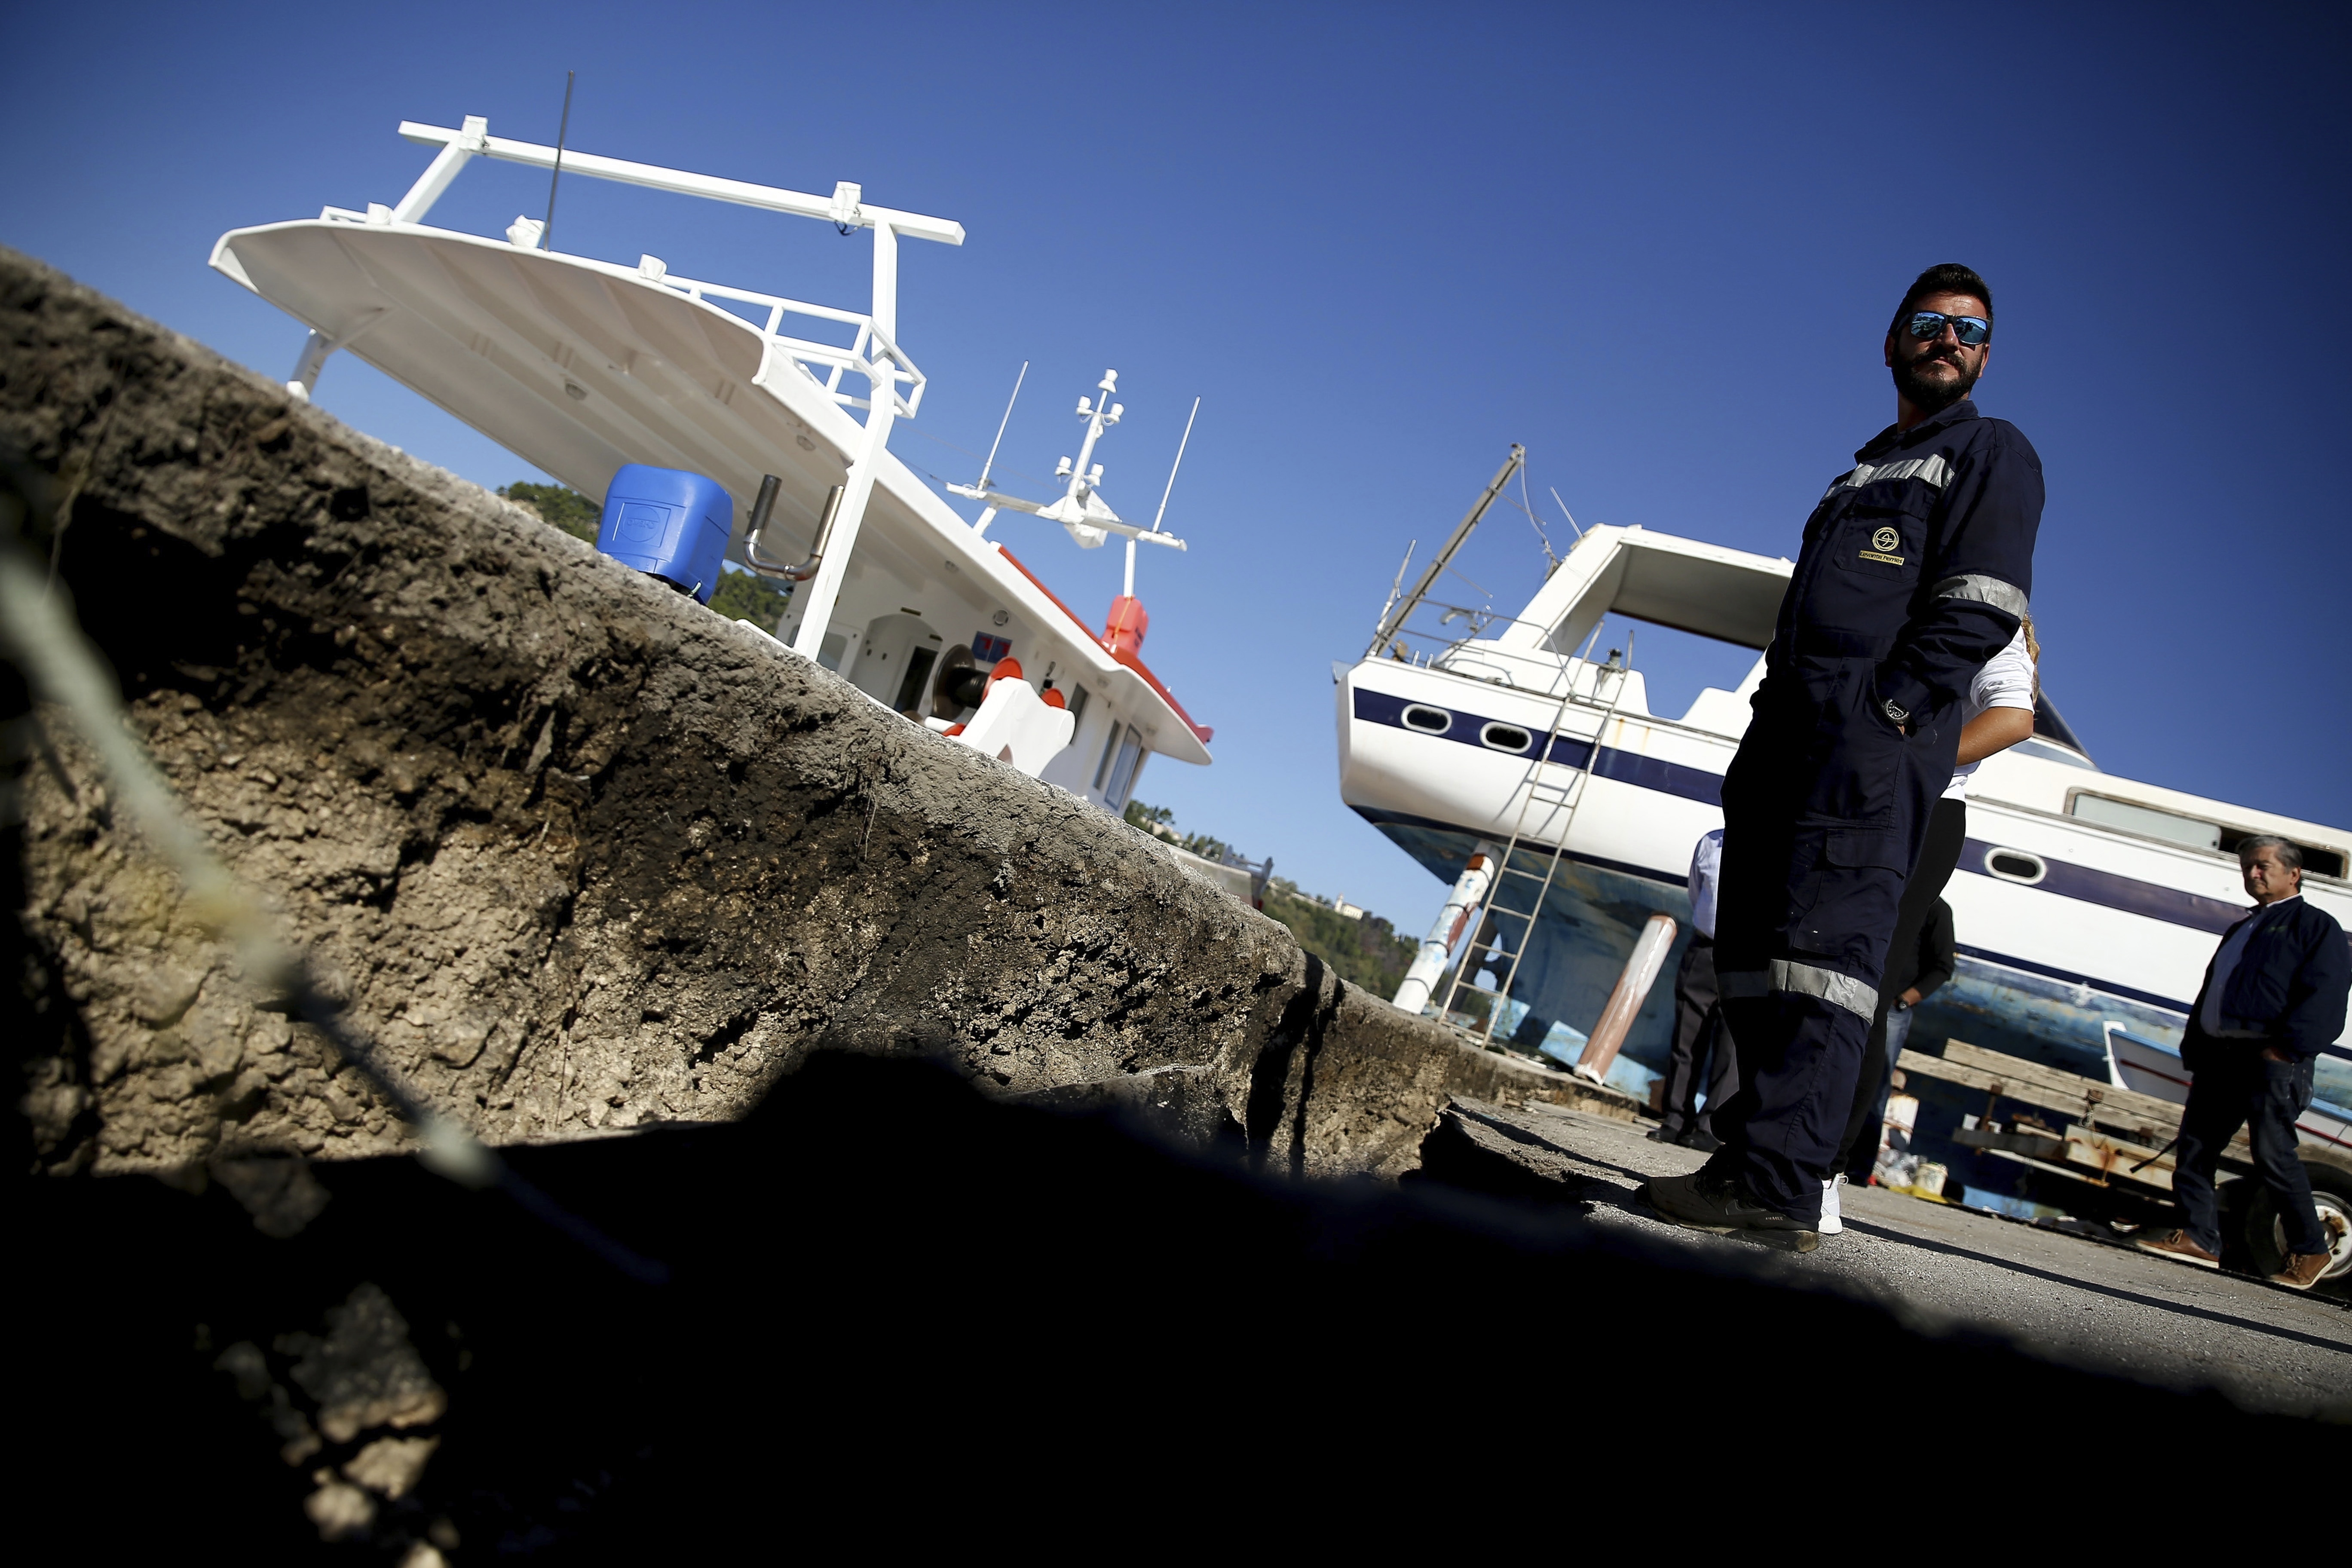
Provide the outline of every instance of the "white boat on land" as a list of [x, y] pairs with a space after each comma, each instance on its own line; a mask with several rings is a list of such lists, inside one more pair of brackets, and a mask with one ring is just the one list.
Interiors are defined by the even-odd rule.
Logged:
[[[1649, 917], [1664, 912], [1680, 928], [1662, 972], [1671, 978], [1688, 937], [1687, 865], [1698, 837], [1721, 825], [1720, 782], [1745, 730], [1791, 563], [1633, 527], [1588, 528], [1517, 615], [1432, 599], [1439, 575], [1520, 463], [1517, 449], [1409, 594], [1393, 590], [1369, 653], [1353, 666], [1335, 666], [1342, 799], [1454, 891], [1399, 996], [1400, 1005], [1457, 1015], [1482, 963], [1507, 1004], [1484, 1010], [1506, 1028], [1523, 1015], [1573, 1031], [1591, 1029]], [[1948, 1037], [2104, 1079], [2110, 1076], [2109, 1024], [2173, 1051], [2221, 933], [2247, 910], [2233, 848], [2250, 834], [2278, 834], [2304, 847], [2306, 898], [2352, 926], [2352, 833], [2105, 773], [2045, 698], [2031, 738], [1983, 763], [1971, 780], [1966, 847], [1947, 893], [1959, 938], [1958, 973], [1920, 1009], [1914, 1047]], [[1754, 650], [1759, 657], [1737, 689], [1705, 689], [1680, 716], [1651, 712], [1643, 674], [1618, 650], [1591, 658], [1604, 615], [1653, 624]], [[1620, 1058], [1661, 1070], [1670, 1050], [1671, 979], [1652, 988]], [[2352, 1057], [2340, 1045], [2318, 1064], [2321, 1098], [2352, 1106]], [[1649, 1071], [1618, 1078], [1639, 1091]]]
[[[715, 479], [738, 503], [728, 558], [799, 581], [781, 632], [788, 647], [841, 674], [877, 702], [1117, 813], [1122, 809], [1150, 753], [1207, 765], [1211, 730], [1195, 722], [1140, 658], [1145, 620], [1132, 593], [1136, 542], [1184, 548], [1174, 535], [1126, 523], [1101, 499], [1095, 446], [1123, 412], [1107, 372], [1100, 401], [1080, 399], [1086, 442], [1062, 499], [1046, 507], [999, 496], [970, 524], [887, 450], [894, 422], [917, 416], [928, 382], [899, 340], [897, 257], [902, 237], [960, 246], [960, 224], [869, 204], [853, 183], [823, 196], [494, 137], [472, 116], [456, 130], [404, 121], [401, 135], [439, 151], [399, 201], [229, 231], [215, 246], [210, 265], [310, 328], [289, 389], [307, 399], [331, 353], [353, 353], [588, 498], [601, 498], [624, 463], [688, 470]], [[872, 296], [861, 310], [678, 277], [649, 253], [631, 266], [546, 249], [542, 222], [521, 216], [499, 237], [428, 226], [429, 209], [475, 156], [668, 191], [872, 232]], [[1087, 548], [1126, 536], [1129, 587], [1099, 634], [986, 531], [1004, 509], [1038, 511]], [[745, 525], [756, 494], [771, 510], [750, 553]], [[1007, 657], [1019, 667], [991, 683], [989, 674]]]

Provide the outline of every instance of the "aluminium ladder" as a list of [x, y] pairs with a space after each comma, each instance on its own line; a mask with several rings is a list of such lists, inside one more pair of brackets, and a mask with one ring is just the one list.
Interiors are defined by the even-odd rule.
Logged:
[[[1597, 668], [1591, 696], [1579, 697], [1572, 669], [1544, 745], [1529, 769], [1525, 795], [1490, 889], [1480, 927], [1494, 921], [1495, 945], [1488, 952], [1505, 957], [1508, 963], [1477, 1037], [1480, 1046], [1494, 1049], [1493, 1035], [1501, 1003], [1511, 995], [1511, 989], [1566, 850], [1569, 835], [1633, 669], [1630, 637], [1622, 668]], [[1572, 742], [1582, 739], [1566, 731], [1566, 720], [1571, 710], [1599, 708], [1601, 716], [1581, 766], [1556, 759], [1562, 740]], [[1556, 845], [1549, 847], [1540, 839], [1529, 847], [1529, 818], [1539, 800], [1546, 804], [1545, 816], [1560, 813]], [[1471, 948], [1456, 964], [1439, 1013], [1441, 1020], [1451, 1014], [1482, 931], [1474, 928]], [[1522, 910], [1506, 897], [1514, 880], [1535, 884], [1532, 899]], [[1544, 861], [1540, 874], [1517, 863], [1523, 855]], [[1521, 921], [1515, 945], [1502, 922], [1504, 918]], [[1614, 676], [1606, 704], [1600, 700], [1602, 679]], [[1556, 769], [1567, 776], [1553, 780], [1546, 771]]]

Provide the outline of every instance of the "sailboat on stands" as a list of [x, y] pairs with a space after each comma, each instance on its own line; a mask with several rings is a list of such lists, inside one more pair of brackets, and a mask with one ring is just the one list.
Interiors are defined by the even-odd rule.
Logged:
[[[1118, 814], [1150, 754], [1207, 766], [1211, 728], [1196, 723], [1140, 658], [1148, 621], [1132, 588], [1135, 542], [1183, 550], [1175, 536], [1127, 525], [1100, 499], [1094, 449], [1122, 407], [1081, 399], [1088, 434], [1063, 498], [1045, 508], [976, 488], [989, 508], [970, 525], [887, 449], [894, 423], [919, 416], [928, 380], [899, 338], [898, 280], [901, 240], [961, 245], [961, 224], [871, 204], [855, 183], [819, 195], [490, 136], [486, 119], [468, 116], [457, 130], [404, 121], [399, 134], [437, 152], [400, 200], [228, 231], [215, 244], [209, 264], [310, 328], [289, 389], [307, 399], [331, 353], [352, 353], [584, 496], [603, 499], [625, 464], [709, 477], [748, 518], [727, 539], [726, 560], [794, 584], [779, 637], [794, 651], [840, 674], [881, 707]], [[553, 250], [544, 221], [520, 216], [499, 237], [429, 226], [430, 209], [477, 156], [709, 199], [872, 234], [872, 295], [862, 310], [680, 277], [652, 253], [630, 266]], [[1127, 585], [1099, 634], [986, 531], [999, 512], [1017, 508], [1062, 522], [1083, 548], [1122, 533], [1130, 548]]]

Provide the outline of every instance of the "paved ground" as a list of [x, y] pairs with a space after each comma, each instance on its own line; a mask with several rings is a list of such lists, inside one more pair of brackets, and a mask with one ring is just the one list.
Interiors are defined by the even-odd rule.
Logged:
[[[2248, 1278], [2197, 1269], [2102, 1241], [1877, 1189], [1848, 1190], [1845, 1231], [1809, 1255], [1768, 1254], [1792, 1278], [1832, 1281], [1888, 1301], [1923, 1329], [1964, 1324], [2003, 1335], [2030, 1352], [2092, 1370], [2186, 1389], [2212, 1386], [2248, 1410], [2352, 1420], [2352, 1310], [2337, 1300], [2298, 1294]], [[1538, 1104], [1517, 1110], [1456, 1100], [1481, 1144], [1548, 1173], [1584, 1177], [1595, 1223], [1697, 1247], [1738, 1247], [1746, 1257], [1764, 1250], [1755, 1244], [1683, 1230], [1660, 1219], [1633, 1195], [1643, 1178], [1695, 1169], [1701, 1155], [1646, 1140], [1646, 1127]]]

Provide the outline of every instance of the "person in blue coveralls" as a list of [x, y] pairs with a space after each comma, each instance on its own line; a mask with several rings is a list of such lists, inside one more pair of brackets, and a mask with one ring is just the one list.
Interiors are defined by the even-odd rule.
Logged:
[[1726, 1020], [1736, 1043], [1739, 1089], [1710, 1120], [1723, 1144], [1696, 1173], [1653, 1179], [1643, 1192], [1659, 1214], [1680, 1225], [1811, 1252], [1818, 1244], [1822, 1195], [1852, 1101], [1904, 887], [1919, 858], [1934, 805], [1953, 777], [1965, 701], [1977, 671], [2013, 639], [2027, 611], [2044, 489], [2039, 456], [2013, 425], [1980, 415], [1969, 395], [1988, 364], [1994, 314], [1989, 285], [1966, 266], [1930, 267], [1906, 289], [1884, 341], [1896, 396], [1896, 421], [1857, 451], [1853, 467], [1833, 479], [1805, 525], [1802, 548], [1780, 607], [1748, 728], [1722, 785], [1726, 831], [1715, 952]]
[[2271, 1282], [2306, 1290], [2319, 1280], [2330, 1261], [2330, 1237], [2320, 1224], [2294, 1125], [2314, 1097], [2314, 1062], [2343, 1032], [2352, 984], [2352, 948], [2336, 919], [2301, 898], [2302, 851], [2275, 835], [2242, 839], [2239, 852], [2245, 889], [2257, 907], [2226, 931], [2194, 1004], [2180, 1054], [2193, 1079], [2179, 1132], [2173, 1191], [2186, 1224], [2137, 1237], [2141, 1249], [2207, 1268], [2219, 1268], [2221, 1241], [2214, 1182], [2219, 1158], [2242, 1125], [2248, 1125], [2256, 1173], [2274, 1205], [2289, 1257]]

